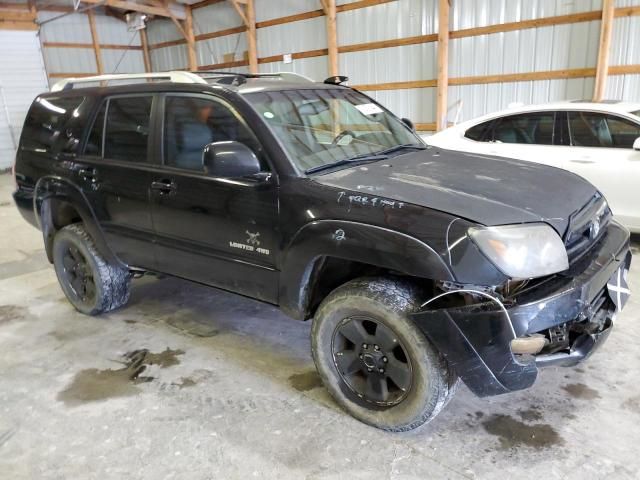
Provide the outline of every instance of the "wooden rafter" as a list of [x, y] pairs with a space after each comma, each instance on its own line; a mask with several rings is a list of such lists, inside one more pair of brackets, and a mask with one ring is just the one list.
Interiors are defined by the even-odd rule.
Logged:
[[230, 0], [233, 7], [241, 18], [246, 28], [248, 52], [248, 63], [250, 73], [258, 73], [257, 40], [254, 0]]
[[127, 0], [82, 0], [83, 3], [92, 4], [99, 4], [118, 9], [128, 11], [133, 11], [153, 15], [170, 18], [173, 16], [179, 20], [184, 20], [185, 16], [185, 10], [183, 5], [173, 2], [166, 4], [154, 1], [152, 5], [139, 3]]
[[143, 55], [143, 59], [146, 72], [152, 72], [151, 60], [149, 50], [148, 40], [147, 35], [146, 28], [139, 30], [140, 39], [142, 48]]
[[593, 99], [595, 101], [601, 101], [605, 95], [609, 65], [610, 50], [613, 26], [613, 21], [615, 14], [615, 0], [603, 0], [603, 5], [598, 57], [596, 67], [596, 72]]

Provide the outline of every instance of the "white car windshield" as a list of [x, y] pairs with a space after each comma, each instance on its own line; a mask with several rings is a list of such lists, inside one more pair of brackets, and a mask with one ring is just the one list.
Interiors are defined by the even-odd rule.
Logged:
[[245, 97], [260, 114], [287, 150], [291, 158], [301, 170], [306, 172], [319, 170], [326, 166], [351, 159], [384, 153], [388, 150], [401, 146], [422, 148], [424, 144], [403, 122], [364, 95], [354, 90], [339, 88], [334, 89], [318, 88], [259, 92], [246, 94]]

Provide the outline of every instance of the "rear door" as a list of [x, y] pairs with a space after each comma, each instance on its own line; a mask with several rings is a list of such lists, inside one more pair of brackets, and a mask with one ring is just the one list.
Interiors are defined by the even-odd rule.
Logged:
[[83, 152], [72, 165], [77, 181], [91, 205], [110, 246], [115, 254], [128, 265], [155, 270], [155, 257], [152, 245], [153, 237], [149, 199], [149, 186], [152, 177], [150, 163], [153, 153], [150, 148], [152, 139], [151, 116], [155, 101], [152, 94], [117, 95], [105, 99], [97, 109]]
[[[167, 94], [158, 118], [163, 118], [163, 161], [151, 179], [152, 216], [157, 240], [158, 269], [167, 273], [275, 303], [277, 299], [278, 275], [276, 268], [279, 244], [277, 180], [265, 158], [260, 144], [233, 106], [224, 100], [210, 95]], [[207, 144], [218, 141], [238, 141], [251, 148], [262, 161], [264, 171], [254, 176], [234, 178], [223, 178], [207, 175], [203, 163], [203, 150]]]

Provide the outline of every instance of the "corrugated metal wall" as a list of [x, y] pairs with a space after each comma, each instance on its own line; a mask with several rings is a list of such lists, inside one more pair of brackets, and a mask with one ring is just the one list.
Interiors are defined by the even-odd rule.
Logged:
[[[92, 48], [70, 48], [44, 47], [43, 52], [46, 67], [49, 74], [62, 73], [96, 73], [97, 69], [95, 56]], [[40, 32], [41, 42], [55, 42], [93, 44], [87, 14], [78, 13], [67, 15], [56, 20], [42, 25]], [[100, 44], [141, 46], [140, 35], [136, 32], [128, 32], [125, 22], [96, 12], [95, 19], [97, 36]], [[144, 72], [144, 67], [143, 55], [141, 50], [119, 50], [102, 48], [101, 53], [105, 73], [121, 73]], [[60, 12], [39, 11], [37, 20], [42, 21], [60, 16]], [[54, 83], [58, 79], [54, 78], [49, 83]]]
[[[600, 20], [590, 21], [450, 39], [450, 78], [595, 67], [600, 31]], [[341, 46], [396, 39], [437, 33], [438, 0], [397, 0], [338, 13], [338, 39]], [[449, 90], [449, 120], [463, 120], [505, 107], [514, 102], [535, 103], [574, 98], [590, 98], [593, 92], [594, 78], [579, 78], [452, 86]], [[340, 53], [340, 71], [350, 77], [350, 83], [356, 85], [436, 79], [437, 41], [410, 45]], [[452, 31], [504, 23], [597, 11], [602, 8], [602, 0], [453, 0], [450, 27]], [[258, 58], [326, 49], [325, 16], [316, 16], [303, 20], [258, 28]], [[435, 119], [435, 87], [371, 91], [371, 95], [400, 115], [411, 118], [417, 123], [432, 123]], [[196, 42], [198, 65], [214, 65], [242, 61], [247, 50], [246, 35], [241, 32]], [[611, 65], [640, 65], [640, 15], [615, 19]], [[195, 35], [241, 27], [242, 21], [228, 1], [193, 10]], [[95, 61], [91, 49], [46, 49], [46, 63], [50, 72], [95, 72]], [[320, 0], [255, 0], [257, 23], [320, 9]], [[86, 15], [73, 15], [43, 27], [43, 40], [91, 43]], [[316, 54], [286, 64], [282, 61], [261, 62], [259, 66], [261, 72], [293, 71], [318, 79], [327, 77], [327, 56]], [[187, 68], [186, 46], [181, 44], [151, 49], [151, 60], [154, 71]], [[610, 76], [606, 97], [640, 101], [640, 75]], [[130, 36], [123, 23], [109, 17], [97, 16], [101, 42], [127, 44]], [[181, 40], [181, 36], [170, 20], [154, 20], [147, 25], [150, 45]], [[142, 52], [129, 50], [118, 71], [143, 71]], [[123, 52], [116, 50], [103, 50], [105, 70], [112, 71]], [[640, 6], [640, 0], [617, 0], [616, 7]], [[239, 66], [228, 70], [247, 71], [247, 67]], [[356, 1], [339, 0], [338, 6]], [[44, 17], [57, 14], [40, 13]]]

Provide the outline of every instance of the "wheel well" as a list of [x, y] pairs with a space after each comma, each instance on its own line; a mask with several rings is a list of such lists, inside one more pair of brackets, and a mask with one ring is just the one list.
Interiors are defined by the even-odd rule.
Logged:
[[306, 319], [312, 318], [323, 299], [332, 291], [341, 285], [356, 278], [368, 276], [391, 276], [408, 278], [427, 286], [433, 282], [428, 279], [415, 277], [381, 267], [369, 264], [335, 257], [325, 256], [316, 260], [313, 270], [309, 279], [305, 318]]
[[42, 221], [42, 227], [45, 243], [45, 248], [49, 261], [53, 262], [52, 252], [53, 240], [57, 231], [70, 224], [82, 222], [82, 219], [77, 209], [70, 203], [66, 201], [57, 199], [49, 199], [44, 202], [41, 213]]

